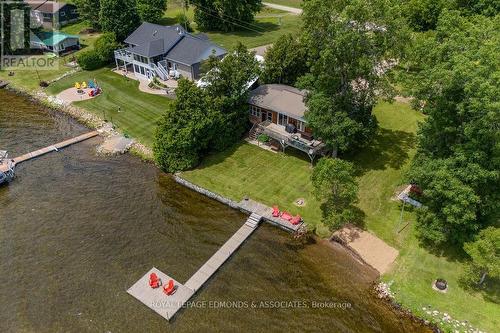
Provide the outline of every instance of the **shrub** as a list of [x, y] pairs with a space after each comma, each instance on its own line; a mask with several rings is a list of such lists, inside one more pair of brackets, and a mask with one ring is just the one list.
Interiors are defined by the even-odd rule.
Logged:
[[104, 34], [96, 40], [94, 50], [97, 54], [103, 63], [106, 64], [112, 62], [114, 58], [114, 51], [120, 47], [120, 44], [117, 42], [115, 33], [109, 32]]
[[78, 64], [79, 64], [82, 69], [87, 70], [94, 70], [99, 68], [103, 66], [104, 65], [100, 58], [98, 54], [95, 50], [88, 50], [90, 51], [85, 51], [80, 53], [77, 57]]

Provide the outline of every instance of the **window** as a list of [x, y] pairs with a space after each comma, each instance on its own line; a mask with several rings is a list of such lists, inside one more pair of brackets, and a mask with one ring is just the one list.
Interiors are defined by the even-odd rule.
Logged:
[[66, 16], [66, 13], [64, 12], [60, 12], [60, 16], [62, 17]]
[[297, 129], [302, 132], [306, 131], [305, 130], [305, 123], [303, 121], [297, 120]]
[[288, 123], [288, 116], [285, 115], [280, 113], [279, 116], [279, 124], [283, 126], [286, 126]]
[[272, 112], [267, 112], [267, 120], [271, 122], [272, 122]]
[[261, 110], [260, 108], [253, 105], [251, 105], [250, 108], [250, 112], [252, 116], [257, 117], [261, 117]]

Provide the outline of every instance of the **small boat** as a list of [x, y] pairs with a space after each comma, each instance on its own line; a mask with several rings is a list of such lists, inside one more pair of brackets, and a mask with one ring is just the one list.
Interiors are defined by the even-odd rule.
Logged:
[[13, 161], [9, 160], [7, 151], [0, 151], [0, 185], [6, 183], [10, 182], [14, 177], [14, 171], [15, 165]]

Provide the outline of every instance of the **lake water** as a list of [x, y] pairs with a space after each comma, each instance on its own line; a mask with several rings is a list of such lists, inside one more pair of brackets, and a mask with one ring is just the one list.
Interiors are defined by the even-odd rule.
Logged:
[[[383, 302], [372, 296], [370, 289], [376, 273], [356, 261], [342, 249], [336, 249], [320, 241], [303, 246], [291, 239], [290, 235], [272, 226], [262, 225], [194, 298], [187, 308], [180, 311], [174, 321], [168, 322], [126, 293], [127, 289], [154, 266], [183, 283], [245, 222], [246, 216], [178, 185], [167, 175], [131, 156], [107, 158], [96, 156], [95, 147], [100, 139], [93, 139], [18, 166], [16, 179], [7, 186], [0, 187], [0, 332], [225, 332], [245, 331], [402, 332], [428, 332], [425, 328], [399, 315]], [[25, 99], [0, 89], [0, 149], [7, 149], [13, 157], [89, 131], [64, 115], [41, 109]]]

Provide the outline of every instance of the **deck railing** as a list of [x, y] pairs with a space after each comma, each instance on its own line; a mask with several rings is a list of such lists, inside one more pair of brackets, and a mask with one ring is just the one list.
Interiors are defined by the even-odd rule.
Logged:
[[115, 58], [128, 62], [132, 62], [134, 59], [132, 54], [124, 49], [120, 49], [114, 51]]

